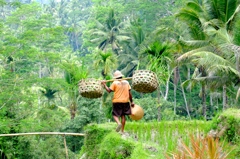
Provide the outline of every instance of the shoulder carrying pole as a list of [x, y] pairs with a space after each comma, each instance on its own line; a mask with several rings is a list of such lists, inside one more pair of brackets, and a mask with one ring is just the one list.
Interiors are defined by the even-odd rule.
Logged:
[[117, 79], [105, 80], [105, 82], [112, 82], [116, 80], [132, 80], [132, 77], [128, 77], [126, 78]]

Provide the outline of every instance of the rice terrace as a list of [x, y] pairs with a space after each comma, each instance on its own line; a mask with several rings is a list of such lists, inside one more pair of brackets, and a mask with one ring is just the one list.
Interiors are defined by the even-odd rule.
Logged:
[[7, 159], [240, 159], [240, 12], [240, 0], [80, 0], [0, 0], [0, 136], [0, 159]]

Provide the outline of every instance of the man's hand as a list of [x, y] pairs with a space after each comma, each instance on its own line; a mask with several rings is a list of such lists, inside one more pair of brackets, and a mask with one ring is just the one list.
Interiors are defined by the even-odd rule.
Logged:
[[131, 102], [131, 107], [134, 107], [135, 103], [134, 105], [134, 102]]
[[102, 80], [101, 83], [102, 85], [106, 85], [106, 81], [104, 80]]

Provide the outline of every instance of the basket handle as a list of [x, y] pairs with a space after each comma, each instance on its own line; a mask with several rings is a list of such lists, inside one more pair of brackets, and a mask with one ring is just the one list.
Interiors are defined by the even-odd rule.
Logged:
[[125, 78], [117, 79], [105, 80], [105, 82], [112, 82], [116, 80], [132, 80], [132, 77], [127, 77]]

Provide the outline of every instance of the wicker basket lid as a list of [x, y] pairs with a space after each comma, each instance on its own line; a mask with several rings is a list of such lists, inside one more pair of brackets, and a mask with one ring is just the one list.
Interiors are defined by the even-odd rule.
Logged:
[[144, 117], [144, 112], [142, 108], [138, 105], [135, 104], [134, 107], [131, 107], [131, 113], [133, 114], [129, 115], [132, 120], [138, 120], [142, 119], [143, 115]]

